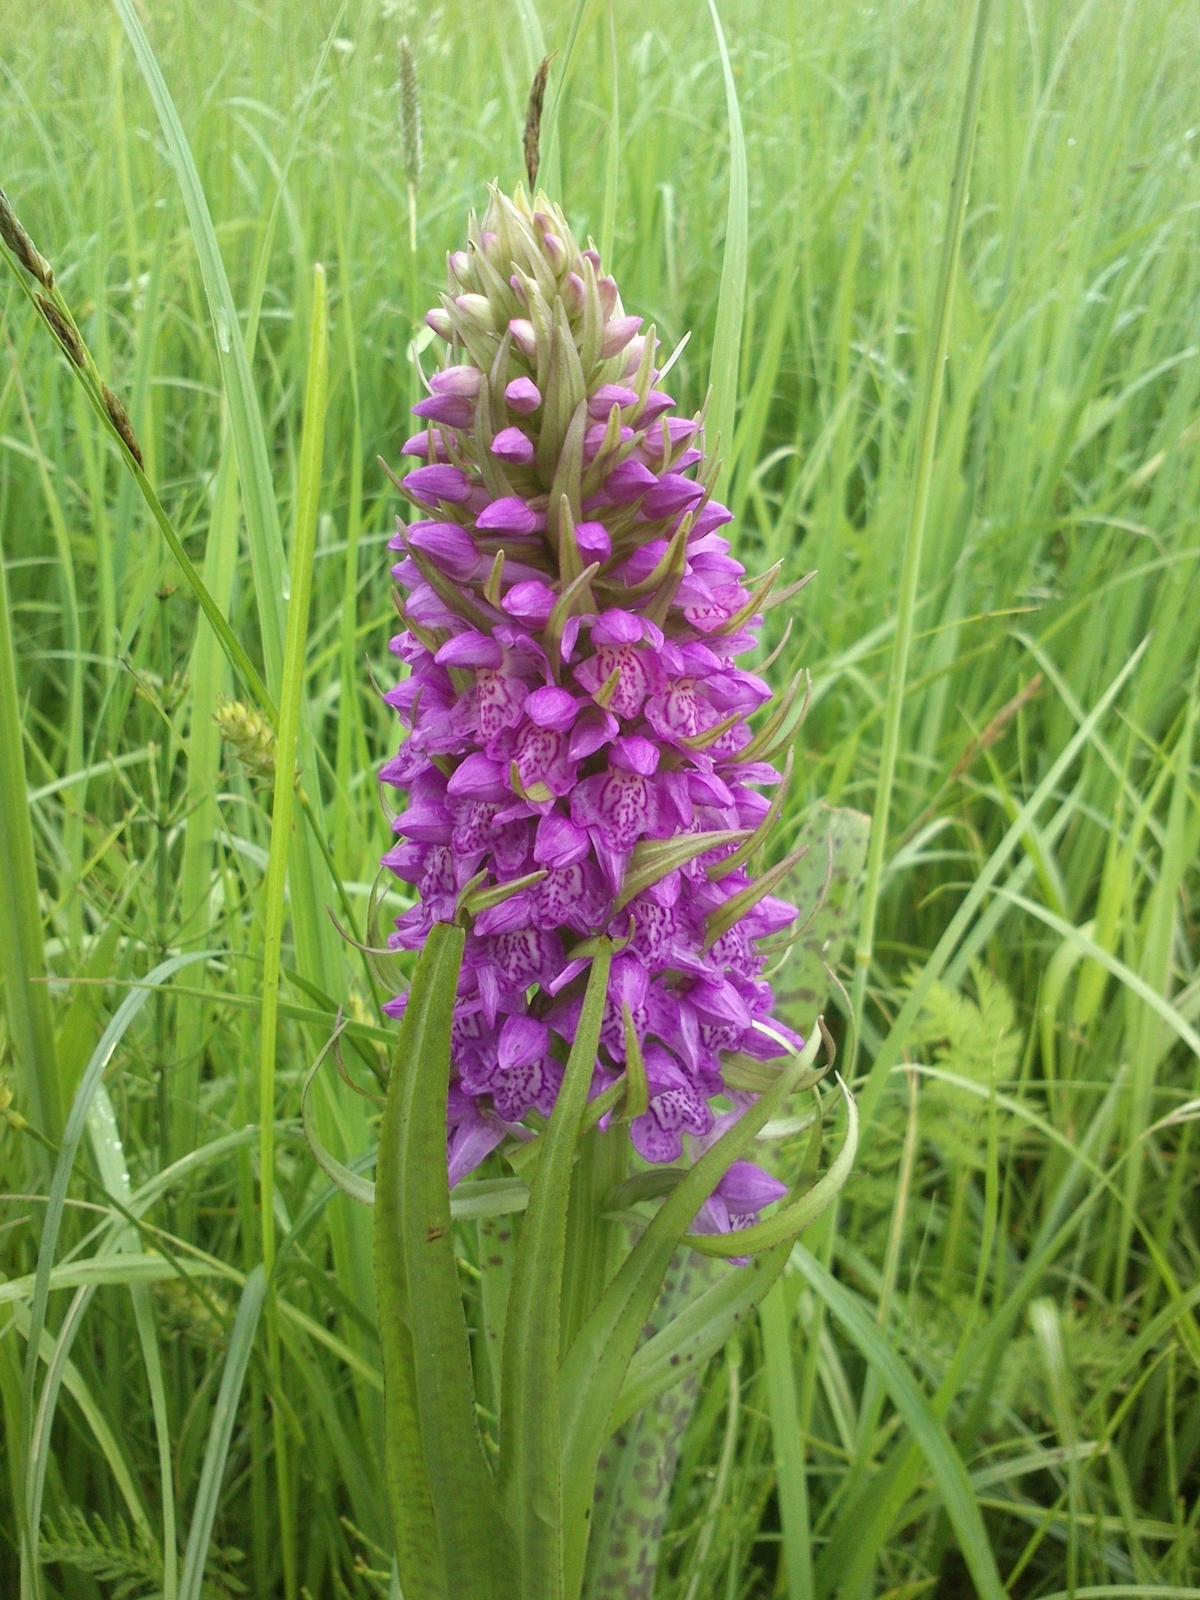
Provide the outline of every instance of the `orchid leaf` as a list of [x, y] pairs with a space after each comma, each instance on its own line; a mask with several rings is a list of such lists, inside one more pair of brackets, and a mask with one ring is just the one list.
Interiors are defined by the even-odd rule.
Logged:
[[702, 1372], [706, 1363], [764, 1299], [785, 1266], [791, 1247], [790, 1239], [754, 1257], [748, 1265], [725, 1273], [634, 1353], [609, 1424], [615, 1431], [643, 1407], [688, 1376]]
[[518, 1536], [521, 1600], [555, 1600], [563, 1595], [559, 1410], [557, 1403], [562, 1286], [572, 1170], [600, 1035], [612, 955], [611, 942], [603, 940], [594, 958], [575, 1038], [555, 1107], [541, 1142], [543, 1146], [520, 1239], [509, 1298], [503, 1357], [500, 1487], [504, 1502]]
[[432, 928], [417, 968], [398, 1039], [381, 1130], [375, 1205], [375, 1264], [386, 1401], [385, 1428], [388, 1485], [395, 1522], [401, 1583], [409, 1594], [457, 1600], [506, 1600], [513, 1595], [511, 1542], [479, 1434], [468, 1336], [453, 1244], [446, 1153], [446, 1102], [450, 1062], [450, 1033], [465, 934], [461, 928], [439, 923]]
[[756, 1135], [812, 1065], [822, 1036], [815, 1027], [805, 1048], [780, 1075], [778, 1083], [752, 1106], [703, 1154], [663, 1204], [589, 1316], [567, 1354], [561, 1374], [565, 1594], [577, 1594], [586, 1551], [589, 1511], [598, 1458], [636, 1345], [657, 1298], [672, 1257], [700, 1207], [731, 1163], [744, 1153]]

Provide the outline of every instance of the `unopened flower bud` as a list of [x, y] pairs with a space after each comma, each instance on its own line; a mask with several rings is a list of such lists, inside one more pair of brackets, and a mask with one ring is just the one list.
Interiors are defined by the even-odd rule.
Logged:
[[530, 414], [542, 404], [542, 397], [535, 383], [528, 377], [518, 377], [507, 384], [505, 391], [505, 400], [510, 409], [522, 415]]

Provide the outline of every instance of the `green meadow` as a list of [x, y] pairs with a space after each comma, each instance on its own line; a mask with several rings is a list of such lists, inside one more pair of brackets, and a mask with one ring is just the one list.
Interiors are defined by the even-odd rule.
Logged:
[[[399, 738], [381, 694], [397, 677], [387, 543], [400, 502], [388, 479], [432, 359], [421, 325], [489, 182], [518, 183], [527, 93], [544, 41], [552, 66], [541, 176], [663, 342], [673, 393], [697, 408], [714, 379], [735, 551], [751, 571], [817, 576], [766, 623], [767, 676], [781, 691], [805, 668], [811, 700], [776, 854], [781, 859], [830, 804], [874, 817], [874, 840], [824, 1003], [864, 1119], [857, 1164], [837, 1206], [810, 1228], [779, 1288], [665, 1416], [628, 1423], [654, 1462], [679, 1454], [636, 1537], [656, 1574], [634, 1589], [592, 1584], [594, 1600], [824, 1600], [1200, 1596], [1200, 98], [1200, 11], [1180, 0], [993, 0], [976, 58], [970, 6], [954, 0], [720, 0], [741, 134], [703, 0], [456, 0], [411, 10], [397, 0], [123, 0], [145, 29], [163, 88], [105, 0], [43, 0], [0, 15], [0, 181], [131, 422], [165, 516], [253, 674], [300, 719], [292, 841], [272, 856], [270, 751], [251, 698], [119, 452], [13, 270], [0, 272], [0, 1100], [0, 1593], [35, 1600], [393, 1597], [368, 1212], [331, 1184], [304, 1134], [301, 1090], [341, 1011], [349, 1029], [304, 1100], [321, 1148], [368, 1176], [392, 1024], [377, 1009], [412, 969], [381, 947], [403, 900], [377, 867], [393, 836], [375, 774]], [[321, 456], [301, 450], [316, 262], [329, 285], [328, 405]], [[317, 494], [308, 634], [288, 646], [289, 552]], [[973, 60], [980, 107], [953, 284], [944, 276]], [[420, 172], [401, 138], [398, 43], [410, 39], [423, 124]], [[486, 1225], [456, 1229], [469, 1321]], [[793, 1178], [812, 1154], [807, 1131], [775, 1145], [776, 1169]], [[269, 1305], [255, 1333], [245, 1283], [268, 1251]]]

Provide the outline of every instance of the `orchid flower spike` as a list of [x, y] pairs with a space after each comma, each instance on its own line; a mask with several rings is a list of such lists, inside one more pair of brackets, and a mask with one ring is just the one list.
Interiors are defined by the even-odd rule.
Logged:
[[[590, 940], [607, 933], [617, 944], [591, 1093], [599, 1094], [629, 1069], [632, 1144], [650, 1162], [678, 1161], [684, 1135], [708, 1136], [731, 1057], [780, 1057], [791, 1034], [776, 1021], [770, 1037], [754, 1025], [771, 1017], [773, 998], [757, 941], [786, 927], [797, 913], [746, 872], [777, 811], [763, 792], [779, 782], [768, 735], [753, 735], [748, 719], [771, 698], [767, 684], [735, 663], [754, 646], [769, 583], [750, 587], [721, 530], [732, 514], [709, 497], [717, 464], [703, 452], [703, 416], [676, 418], [673, 398], [655, 388], [658, 341], [624, 307], [594, 248], [580, 250], [559, 207], [493, 190], [481, 224], [471, 218], [466, 249], [450, 257], [448, 290], [426, 320], [446, 343], [445, 362], [416, 411], [423, 425], [404, 450], [422, 459], [401, 484], [417, 515], [393, 539], [406, 628], [390, 645], [409, 672], [386, 696], [409, 733], [381, 777], [407, 796], [385, 864], [418, 892], [415, 906], [397, 919], [393, 948], [420, 948], [434, 922], [463, 916], [464, 897], [479, 906], [468, 929], [453, 1032], [448, 1157], [454, 1184], [532, 1112], [551, 1112], [581, 1009]], [[744, 1227], [778, 1190], [739, 1163], [735, 1187], [709, 1203], [703, 1228]]]

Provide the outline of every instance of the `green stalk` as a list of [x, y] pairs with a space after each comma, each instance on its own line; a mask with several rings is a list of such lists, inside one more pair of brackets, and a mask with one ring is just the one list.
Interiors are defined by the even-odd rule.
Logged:
[[[917, 458], [904, 545], [896, 623], [885, 704], [883, 734], [857, 946], [852, 1000], [856, 1022], [856, 1055], [868, 975], [873, 955], [876, 923], [902, 723], [942, 395], [968, 189], [978, 117], [990, 0], [976, 0], [970, 58], [947, 208], [947, 218], [934, 303], [934, 339], [922, 386], [917, 437]], [[850, 1060], [848, 1076], [852, 1078], [855, 1061]]]
[[[4, 982], [5, 1018], [20, 1076], [24, 1115], [54, 1144], [61, 1138], [63, 1119], [54, 1030], [46, 975], [36, 863], [25, 772], [22, 720], [5, 566], [0, 549], [0, 748], [6, 753], [0, 764], [0, 827], [4, 842], [0, 860], [0, 968]], [[52, 1166], [43, 1150], [31, 1144], [29, 1159], [38, 1175], [48, 1177]]]
[[[325, 269], [318, 263], [313, 268], [313, 295], [303, 432], [300, 453], [297, 516], [291, 567], [291, 587], [286, 622], [270, 849], [265, 891], [261, 1037], [259, 1077], [260, 1121], [260, 1181], [262, 1261], [269, 1280], [275, 1261], [274, 1186], [275, 1142], [275, 1084], [279, 991], [289, 850], [292, 830], [296, 756], [304, 690], [306, 647], [321, 474], [328, 359], [328, 316]], [[287, 1471], [287, 1440], [283, 1415], [277, 1403], [273, 1411], [285, 1585], [288, 1600], [299, 1592]], [[280, 1387], [278, 1331], [273, 1299], [267, 1309], [269, 1364], [275, 1389]]]

